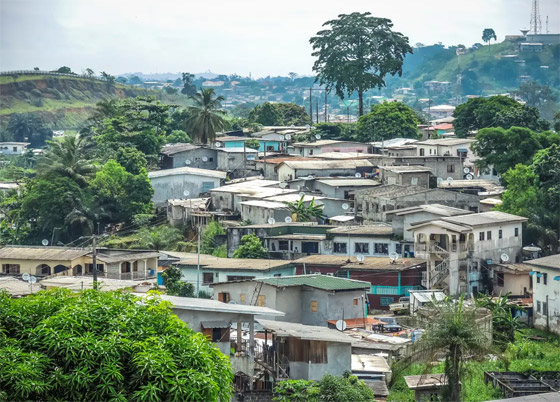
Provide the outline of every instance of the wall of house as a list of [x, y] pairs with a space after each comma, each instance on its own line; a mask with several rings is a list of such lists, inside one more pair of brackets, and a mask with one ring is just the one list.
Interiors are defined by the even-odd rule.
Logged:
[[7, 155], [20, 155], [24, 152], [27, 147], [27, 146], [18, 145], [14, 145], [9, 143], [4, 143], [0, 146], [0, 150], [2, 154]]
[[223, 191], [211, 191], [210, 195], [213, 208], [218, 211], [234, 211], [234, 193]]
[[337, 376], [343, 375], [345, 371], [351, 371], [351, 344], [328, 342], [327, 345], [327, 354], [328, 364], [313, 364], [309, 365], [309, 375], [307, 379], [310, 380], [319, 381], [326, 373]]
[[[328, 326], [327, 320], [335, 320], [342, 319], [343, 313], [345, 319], [359, 318], [363, 317], [363, 313], [361, 299], [365, 292], [361, 290], [330, 292], [316, 289], [304, 289], [301, 293], [301, 323], [307, 325], [324, 326]], [[317, 301], [317, 312], [311, 312], [311, 301]], [[356, 305], [353, 304], [355, 299], [358, 300]]]
[[268, 224], [268, 219], [273, 218], [277, 222], [284, 222], [285, 218], [291, 216], [290, 210], [284, 209], [274, 209], [250, 205], [246, 205], [240, 204], [241, 212], [241, 220], [249, 220], [253, 224]]
[[[522, 234], [522, 223], [512, 223], [500, 225], [486, 225], [478, 227], [473, 230], [474, 236], [474, 250], [473, 254], [474, 258], [478, 258], [495, 262], [499, 262], [502, 254], [506, 253], [509, 257], [509, 261], [514, 262], [521, 262]], [[484, 232], [485, 240], [479, 240], [479, 232]], [[487, 240], [487, 232], [492, 231], [491, 240]], [[499, 239], [498, 233], [501, 228], [502, 232], [502, 239]], [[515, 228], [518, 228], [518, 236], [515, 238]]]
[[415, 173], [395, 173], [390, 171], [386, 171], [382, 170], [383, 184], [414, 185], [420, 187], [429, 188], [429, 180], [430, 174], [429, 172], [423, 173], [419, 172]]
[[493, 295], [506, 295], [507, 293], [511, 293], [511, 296], [524, 296], [526, 292], [530, 292], [530, 277], [528, 272], [520, 273], [519, 274], [505, 273], [503, 274], [504, 278], [504, 286], [498, 286], [497, 271], [494, 272], [493, 291]]
[[311, 175], [319, 177], [333, 177], [337, 176], [348, 177], [353, 177], [356, 173], [360, 173], [363, 177], [366, 173], [370, 174], [373, 170], [372, 167], [339, 168], [333, 169], [323, 169], [319, 168], [299, 169], [296, 170], [291, 168], [286, 165], [283, 165], [278, 168], [278, 180], [283, 181], [291, 180], [302, 177], [306, 177]]
[[278, 180], [278, 175], [276, 170], [277, 164], [261, 162], [257, 161], [256, 164], [256, 168], [260, 175], [262, 175], [264, 179], [269, 180]]
[[[549, 268], [534, 267], [533, 270], [537, 273], [547, 274], [547, 283], [545, 286], [543, 277], [537, 279], [537, 274], [533, 275], [533, 302], [534, 326], [541, 329], [550, 331], [560, 335], [560, 281], [554, 280], [554, 277], [560, 276], [560, 270]], [[547, 306], [548, 314], [544, 314], [544, 305], [548, 302]], [[548, 325], [547, 322], [547, 315], [548, 317]]]
[[361, 189], [374, 187], [376, 186], [361, 186], [357, 187], [353, 186], [341, 186], [337, 187], [331, 186], [326, 185], [326, 184], [315, 181], [314, 185], [314, 189], [320, 191], [324, 196], [332, 198], [347, 199], [349, 198], [345, 197], [349, 191], [354, 191]]
[[[199, 148], [174, 154], [165, 159], [170, 161], [171, 165], [164, 166], [164, 168], [176, 168], [188, 166], [189, 167], [213, 170], [217, 169], [217, 152], [215, 149], [203, 148]], [[189, 160], [191, 163], [187, 165], [185, 160]], [[207, 161], [205, 163], [202, 159], [206, 157]]]
[[154, 191], [152, 200], [156, 206], [164, 206], [169, 199], [175, 199], [186, 198], [184, 194], [185, 190], [189, 191], [189, 198], [198, 198], [202, 192], [207, 192], [212, 188], [220, 187], [220, 178], [204, 176], [200, 176], [191, 174], [173, 175], [149, 178]]
[[[331, 250], [326, 250], [326, 240], [302, 240], [298, 239], [290, 240], [285, 240], [289, 242], [289, 250], [280, 250], [279, 242], [283, 240], [269, 239], [265, 242], [265, 247], [267, 247], [270, 253], [297, 255], [298, 254], [304, 256], [308, 254], [303, 253], [303, 243], [311, 242], [312, 243], [317, 243], [318, 252], [313, 254], [330, 254]], [[293, 259], [291, 258], [281, 258], [284, 259]]]
[[[335, 255], [348, 255], [348, 249], [351, 256], [354, 256], [360, 254], [367, 256], [387, 256], [391, 253], [396, 251], [396, 247], [397, 241], [393, 241], [390, 236], [382, 237], [384, 236], [356, 236], [334, 235], [332, 239], [333, 243], [333, 249], [329, 252]], [[347, 253], [334, 253], [334, 243], [343, 243], [347, 244]], [[360, 252], [356, 252], [356, 243], [368, 243], [369, 253]], [[388, 248], [388, 252], [385, 254], [375, 252], [375, 244], [386, 244]], [[348, 248], [348, 242], [350, 242], [350, 246]]]

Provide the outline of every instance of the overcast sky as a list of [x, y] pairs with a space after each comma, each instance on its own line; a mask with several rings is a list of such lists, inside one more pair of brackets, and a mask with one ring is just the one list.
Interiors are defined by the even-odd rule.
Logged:
[[[216, 73], [248, 75], [255, 77], [270, 75], [287, 75], [291, 70], [300, 74], [310, 74], [313, 61], [308, 41], [321, 27], [322, 23], [342, 13], [370, 11], [374, 16], [389, 18], [394, 22], [394, 29], [408, 36], [412, 45], [418, 42], [426, 44], [441, 42], [447, 45], [480, 43], [482, 30], [487, 27], [495, 28], [499, 42], [508, 34], [518, 34], [521, 27], [529, 27], [531, 0], [284, 0], [277, 1], [257, 0], [216, 0], [210, 1], [174, 0], [0, 0], [0, 70], [29, 69], [37, 66], [43, 69], [54, 69], [66, 64], [78, 73], [89, 67], [97, 72], [103, 70], [113, 74], [140, 71], [145, 73], [189, 71], [195, 73], [211, 70]], [[550, 32], [560, 32], [560, 0], [540, 0], [543, 33], [547, 14]]]

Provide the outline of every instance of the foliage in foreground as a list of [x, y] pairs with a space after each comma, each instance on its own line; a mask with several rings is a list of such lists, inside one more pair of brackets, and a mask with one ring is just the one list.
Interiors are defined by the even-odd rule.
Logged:
[[263, 246], [261, 241], [259, 237], [254, 234], [244, 235], [241, 239], [241, 244], [234, 252], [234, 258], [264, 259], [268, 257], [268, 250]]
[[156, 297], [147, 299], [140, 305], [138, 298], [126, 293], [88, 290], [76, 295], [63, 288], [19, 299], [12, 299], [5, 293], [0, 293], [0, 400], [61, 400], [84, 401], [96, 400], [113, 401], [229, 401], [233, 374], [228, 360], [200, 334], [194, 332], [171, 312], [169, 304]]
[[166, 293], [171, 296], [190, 297], [194, 297], [194, 286], [192, 283], [181, 281], [181, 271], [178, 267], [171, 266], [162, 272], [163, 284], [166, 288]]
[[342, 377], [339, 377], [327, 374], [318, 382], [302, 380], [289, 380], [279, 382], [274, 389], [274, 401], [287, 402], [317, 402], [321, 401], [338, 402], [365, 402], [374, 401], [374, 396], [373, 392], [365, 383], [349, 373], [345, 373]]

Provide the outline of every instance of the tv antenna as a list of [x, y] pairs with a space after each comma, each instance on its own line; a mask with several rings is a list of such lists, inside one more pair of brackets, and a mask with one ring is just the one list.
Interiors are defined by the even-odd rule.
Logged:
[[185, 165], [187, 165], [187, 166], [191, 164], [193, 162], [189, 159], [185, 160]]
[[47, 239], [43, 239], [42, 241], [42, 245], [44, 246], [48, 246], [49, 242]]
[[530, 25], [532, 33], [536, 35], [541, 33], [542, 24], [541, 23], [539, 5], [539, 0], [533, 0], [532, 5], [531, 14]]
[[349, 208], [349, 204], [345, 203], [343, 204], [341, 205], [343, 206], [341, 206], [343, 210], [348, 210]]

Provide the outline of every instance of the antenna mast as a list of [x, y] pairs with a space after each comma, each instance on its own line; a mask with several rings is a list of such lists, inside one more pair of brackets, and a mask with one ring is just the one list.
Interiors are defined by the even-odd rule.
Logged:
[[539, 5], [539, 0], [533, 0], [531, 15], [530, 25], [532, 33], [536, 35], [541, 33], [541, 28], [542, 28], [540, 16]]

